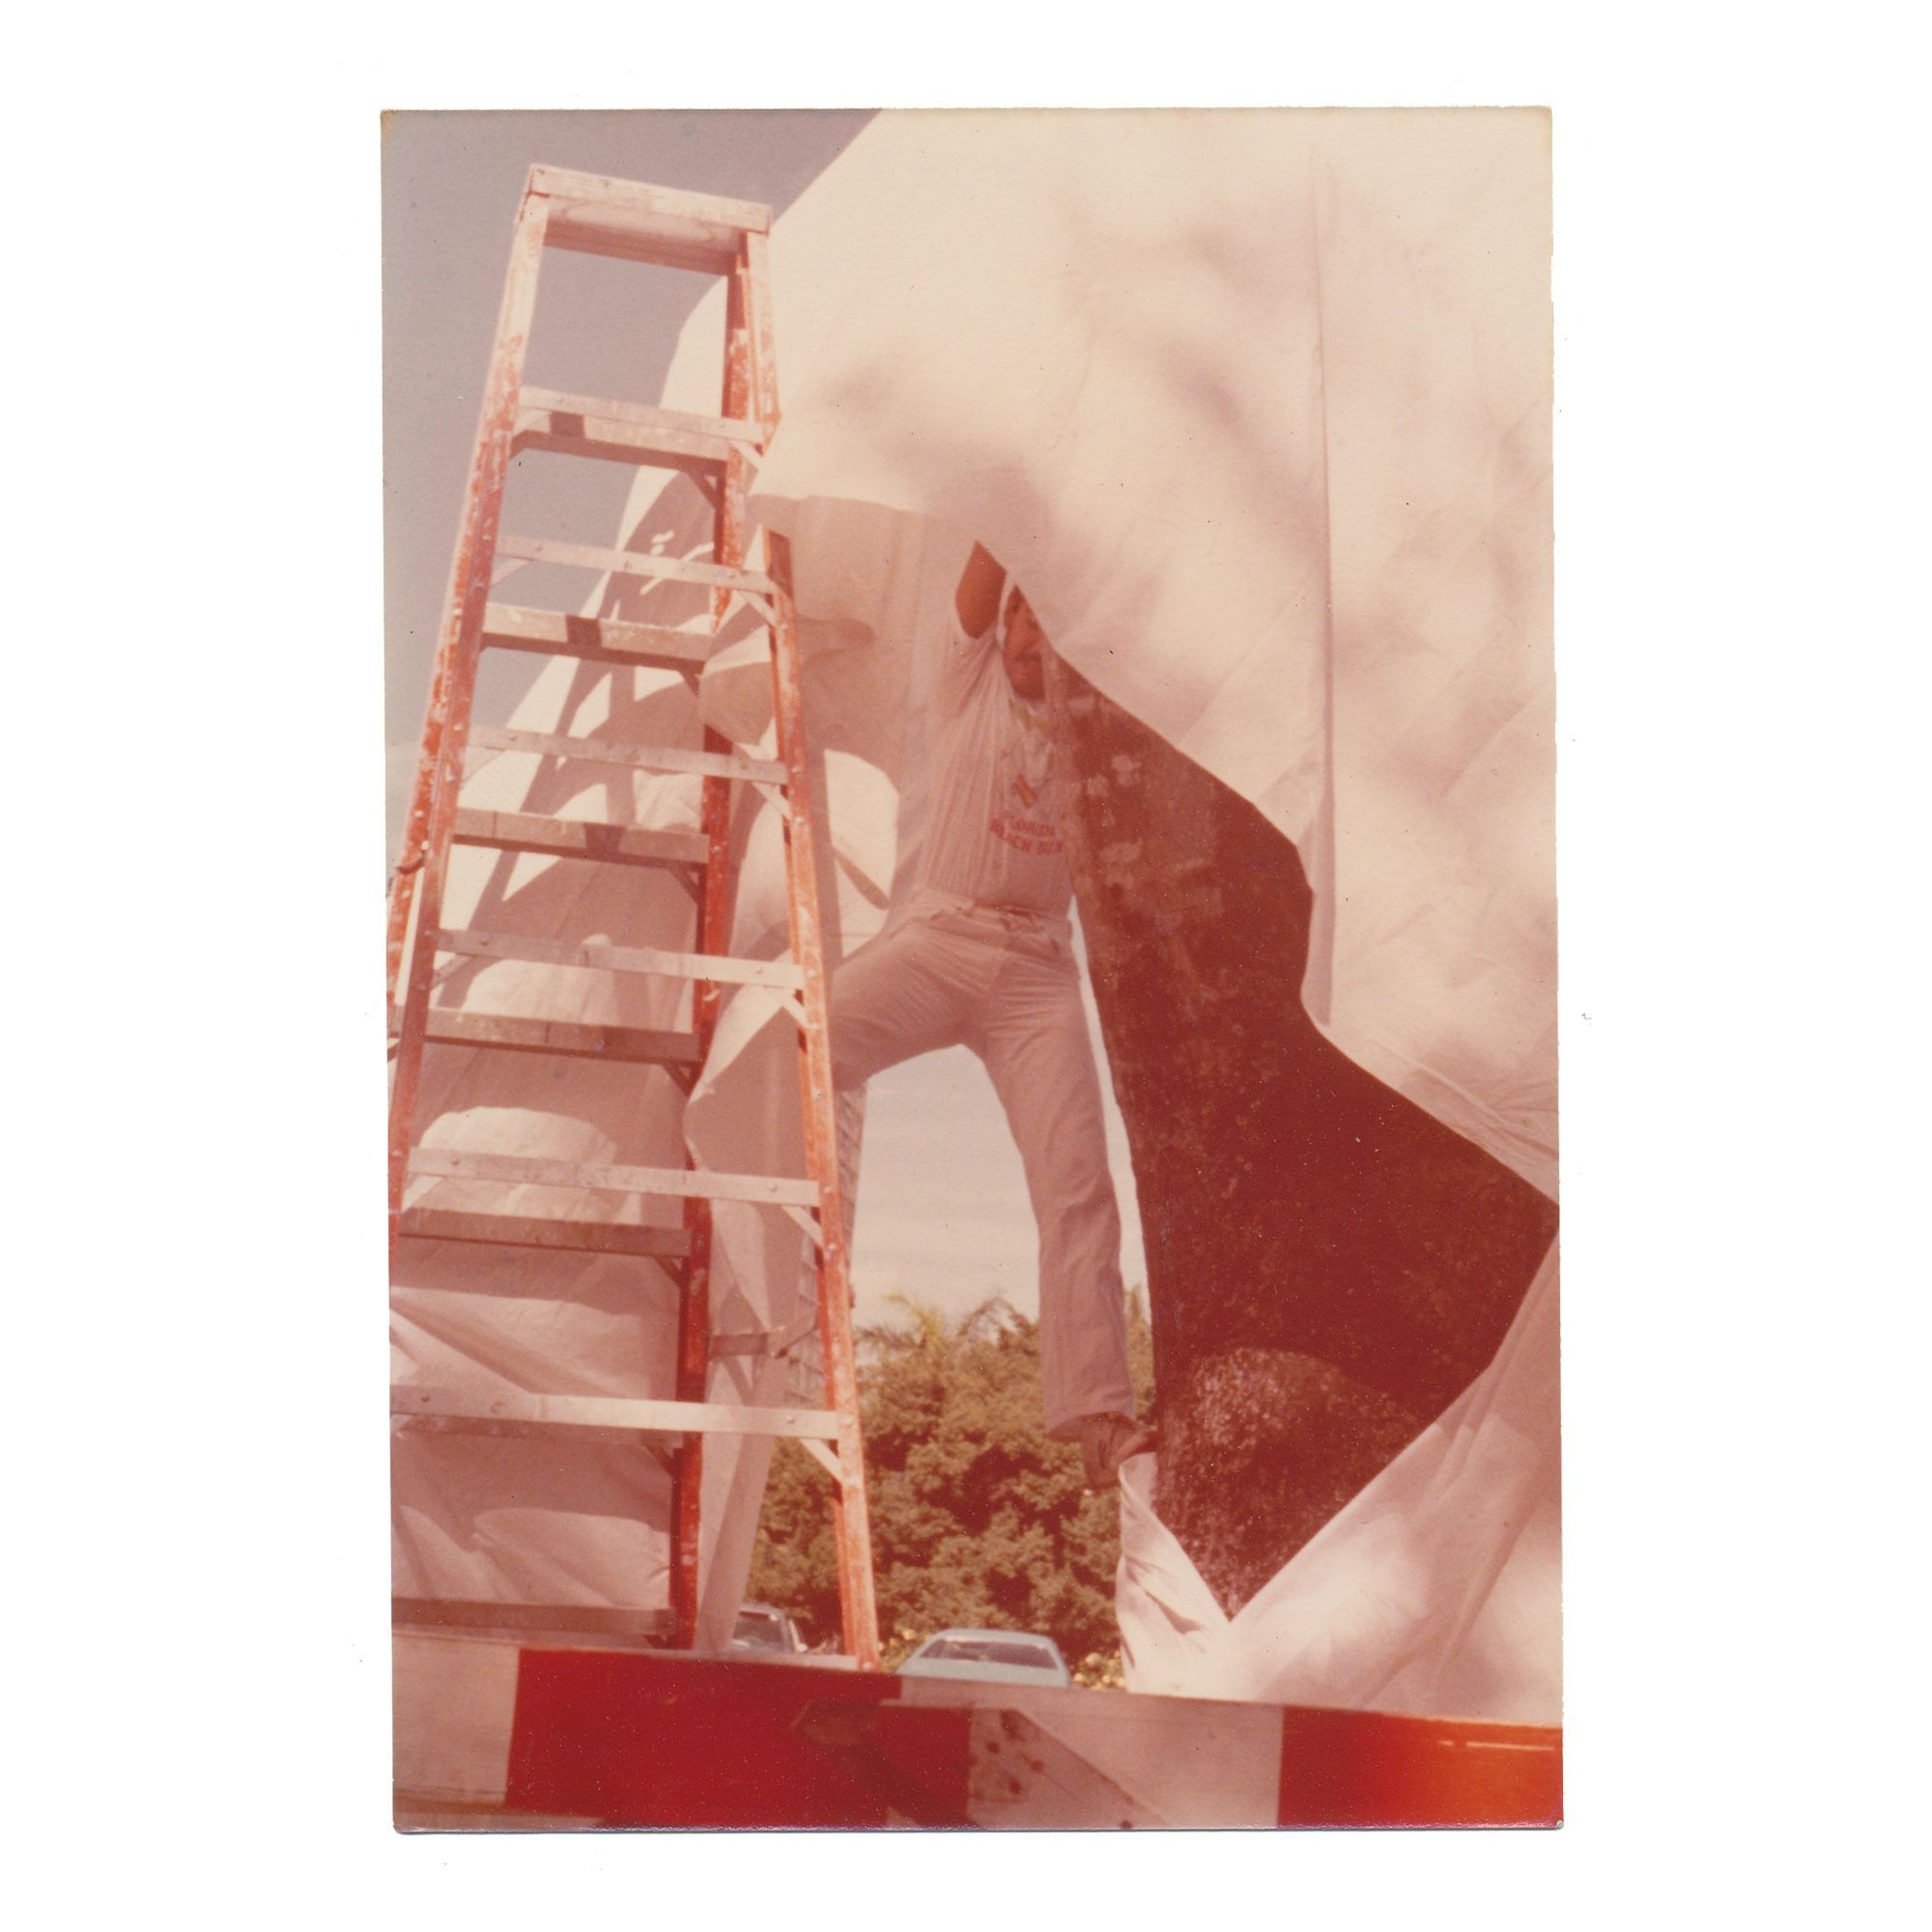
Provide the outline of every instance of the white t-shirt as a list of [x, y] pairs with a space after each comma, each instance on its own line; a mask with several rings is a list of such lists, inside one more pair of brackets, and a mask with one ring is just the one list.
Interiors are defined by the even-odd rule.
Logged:
[[968, 638], [955, 617], [941, 671], [932, 735], [938, 773], [920, 883], [984, 904], [1064, 917], [1071, 899], [1071, 880], [1060, 831], [1063, 783], [1054, 771], [1046, 704], [1028, 702], [1011, 687], [998, 647], [997, 624], [979, 638]]

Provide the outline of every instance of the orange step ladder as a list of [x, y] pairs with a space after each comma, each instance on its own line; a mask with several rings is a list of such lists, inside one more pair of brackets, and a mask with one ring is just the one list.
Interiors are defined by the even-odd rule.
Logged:
[[[541, 166], [532, 169], [518, 217], [389, 918], [388, 956], [393, 1073], [389, 1148], [392, 1240], [420, 1238], [647, 1257], [673, 1275], [680, 1295], [676, 1389], [666, 1400], [511, 1394], [479, 1397], [410, 1384], [392, 1391], [399, 1427], [500, 1434], [614, 1430], [652, 1446], [672, 1472], [670, 1622], [676, 1644], [694, 1643], [699, 1598], [699, 1508], [705, 1436], [720, 1431], [793, 1437], [830, 1473], [844, 1648], [864, 1670], [878, 1667], [878, 1646], [829, 1040], [827, 995], [788, 542], [766, 532], [759, 568], [748, 557], [746, 489], [778, 420], [764, 207]], [[724, 986], [779, 988], [798, 1026], [806, 1178], [636, 1167], [594, 1167], [421, 1146], [417, 1105], [426, 1044], [662, 1066], [687, 1094], [710, 1051]], [[703, 749], [647, 748], [472, 725], [478, 663], [484, 650], [535, 653], [615, 667], [673, 668], [694, 683], [712, 644], [692, 632], [492, 604], [489, 593], [506, 562], [576, 564], [624, 578], [681, 581], [710, 590], [712, 638], [742, 605], [754, 610], [770, 643], [777, 758], [751, 759], [707, 728]], [[543, 252], [550, 248], [719, 274], [728, 284], [721, 415], [712, 418], [529, 388], [522, 380]], [[805, 1227], [814, 1247], [824, 1407], [777, 1408], [710, 1402], [711, 1202], [722, 1199], [778, 1205]], [[694, 929], [691, 950], [574, 946], [441, 927], [450, 854], [460, 844], [624, 866], [669, 866], [693, 886]], [[714, 514], [709, 560], [596, 548], [500, 532], [509, 462], [523, 448], [685, 472], [704, 490]], [[438, 954], [673, 974], [693, 983], [692, 1024], [680, 1033], [503, 1018], [431, 1008]], [[467, 746], [699, 776], [699, 828], [674, 832], [465, 808], [461, 794]], [[782, 816], [791, 945], [788, 962], [730, 957], [733, 788], [750, 784], [773, 800]], [[408, 1182], [425, 1176], [620, 1191], [682, 1201], [682, 1230], [406, 1208]], [[533, 1627], [545, 1619], [542, 1606], [410, 1601], [408, 1621]], [[606, 1613], [612, 1631], [644, 1629], [636, 1610]]]

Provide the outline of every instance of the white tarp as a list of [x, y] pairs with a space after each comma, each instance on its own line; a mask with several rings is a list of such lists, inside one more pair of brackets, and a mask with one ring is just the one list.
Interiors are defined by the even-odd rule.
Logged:
[[[1316, 898], [1305, 1004], [1342, 1051], [1549, 1192], [1556, 1185], [1546, 120], [1538, 112], [898, 114], [880, 117], [776, 226], [772, 250], [784, 425], [758, 485], [764, 513], [795, 536], [812, 730], [825, 754], [843, 947], [858, 944], [881, 916], [902, 838], [917, 836], [917, 766], [900, 770], [898, 726], [917, 704], [919, 652], [968, 538], [982, 540], [1018, 574], [1058, 648], [1100, 688], [1248, 799], [1300, 850]], [[1541, 1719], [1556, 1718], [1554, 1263], [1484, 1377], [1229, 1624], [1202, 1615], [1200, 1580], [1130, 1489], [1119, 1605], [1136, 1686]], [[472, 1376], [527, 1378], [560, 1348], [636, 1393], [664, 1393], [665, 1317], [596, 1304], [591, 1270], [434, 1320], [454, 1289], [428, 1281], [404, 1297], [404, 1351], [427, 1374], [428, 1338], [449, 1341]], [[740, 994], [692, 1122], [715, 1166], [751, 1166], [790, 1043]], [[799, 1308], [797, 1239], [760, 1210], [728, 1236], [722, 1327], [776, 1327]], [[596, 1084], [563, 1115], [527, 1095], [531, 1148], [570, 1159], [645, 1160], [669, 1117]], [[650, 742], [651, 705], [689, 706], [680, 692], [610, 695], [611, 679], [557, 668], [538, 684], [519, 722]], [[435, 1492], [398, 1474], [405, 1562], [510, 1586], [515, 1564], [476, 1560], [474, 1508], [460, 1537], [431, 1532]], [[722, 302], [695, 311], [664, 392], [670, 406], [714, 409]], [[706, 674], [706, 716], [749, 745], [768, 718], [761, 668], [742, 658]], [[744, 1455], [709, 1606], [714, 1624], [743, 1577], [763, 1460]], [[560, 810], [689, 812], [676, 780], [608, 790], [587, 766]], [[492, 1526], [554, 1550], [602, 1547], [603, 1504]], [[558, 1557], [593, 1601], [662, 1586], [662, 1544], [638, 1567]], [[768, 947], [776, 916], [770, 828], [753, 827], [742, 920]], [[626, 514], [687, 548], [692, 509], [670, 492]], [[584, 886], [575, 916], [621, 943], [631, 932]], [[578, 1472], [646, 1496], [657, 1478], [641, 1457], [626, 1470]], [[609, 976], [586, 974], [586, 1016], [619, 1017]], [[492, 965], [495, 998], [530, 998], [532, 969]], [[503, 803], [549, 780], [502, 758]], [[438, 1092], [439, 1136], [462, 1132], [460, 1084]], [[544, 931], [568, 912], [528, 901]]]
[[[788, 422], [759, 484], [766, 512], [798, 531], [802, 608], [826, 620], [857, 610], [876, 532], [842, 532], [832, 502], [860, 499], [929, 518], [986, 542], [1022, 580], [1057, 648], [1106, 694], [1256, 804], [1300, 848], [1317, 898], [1305, 1004], [1331, 1040], [1360, 1064], [1552, 1195], [1556, 1158], [1546, 120], [1538, 112], [910, 116], [876, 122], [787, 214], [773, 242]], [[1126, 1496], [1119, 1608], [1136, 1688], [1553, 1721], [1560, 1715], [1554, 1255], [1489, 1371], [1229, 1624], [1135, 1486]]]
[[[1546, 121], [1539, 112], [903, 115], [874, 122], [779, 222], [773, 245], [786, 424], [758, 487], [766, 500], [856, 498], [928, 517], [986, 543], [1024, 581], [1058, 649], [1110, 697], [1247, 798], [1302, 849], [1322, 910], [1306, 996], [1314, 1017], [1351, 1056], [1546, 1189], [1554, 1190], [1554, 1027]], [[814, 555], [800, 554], [802, 608], [827, 619], [865, 608], [871, 530], [836, 548], [830, 515]]]

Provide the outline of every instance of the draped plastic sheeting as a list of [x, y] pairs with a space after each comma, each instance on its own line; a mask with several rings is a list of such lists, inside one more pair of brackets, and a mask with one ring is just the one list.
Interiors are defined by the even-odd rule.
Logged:
[[[968, 539], [984, 541], [1022, 580], [1058, 649], [1105, 693], [1250, 800], [1299, 848], [1316, 897], [1305, 1005], [1342, 1052], [1550, 1193], [1556, 1176], [1546, 121], [1538, 112], [892, 114], [878, 118], [776, 225], [771, 249], [784, 418], [754, 506], [794, 537], [810, 728], [830, 804], [836, 952], [875, 930], [920, 833], [924, 770], [899, 732], [922, 709], [926, 658]], [[1556, 1716], [1556, 1279], [1552, 1258], [1490, 1369], [1230, 1622], [1148, 1507], [1144, 1467], [1126, 1490], [1119, 1609], [1135, 1688], [1549, 1720]], [[669, 1297], [648, 1316], [605, 1286], [606, 1263], [518, 1262], [496, 1296], [461, 1292], [431, 1251], [399, 1301], [412, 1372], [650, 1394], [668, 1386]], [[662, 1512], [655, 1466], [604, 1450], [578, 1458], [575, 1504], [519, 1514], [399, 1464], [399, 1572], [476, 1580], [509, 1596], [534, 1563], [600, 1601], [662, 1600], [662, 1541], [614, 1557], [614, 1500]], [[792, 1071], [788, 1024], [746, 992], [733, 1000], [690, 1120], [710, 1163], [767, 1172]], [[563, 1110], [536, 1075], [505, 1121], [554, 1158], [658, 1160], [675, 1116], [616, 1072], [591, 1068]], [[801, 1311], [798, 1238], [766, 1210], [721, 1210], [722, 1328], [779, 1328]], [[658, 705], [694, 733], [689, 702], [664, 680], [556, 667], [536, 686], [518, 722], [651, 742]], [[490, 767], [502, 805], [690, 824], [689, 782], [549, 777], [506, 755]], [[539, 862], [478, 860], [503, 908], [541, 931], [644, 940], [594, 880], [544, 889]], [[764, 1462], [755, 1444], [706, 1465], [720, 1558], [706, 1599], [712, 1630], [742, 1586]], [[703, 715], [746, 746], [768, 743], [769, 686], [749, 643], [706, 671]], [[782, 887], [772, 826], [746, 825], [740, 938], [751, 950], [782, 944]], [[664, 390], [670, 406], [714, 410], [722, 296], [694, 311]], [[702, 534], [692, 499], [643, 485], [624, 520], [632, 540], [689, 550]], [[478, 1104], [466, 1056], [448, 1053], [434, 1138], [460, 1143]], [[499, 963], [452, 982], [453, 998], [530, 998], [532, 970]], [[584, 974], [580, 1016], [655, 1023], [610, 976]], [[517, 1490], [524, 1512], [568, 1500]]]
[[[392, 1449], [396, 1594], [513, 1603], [662, 1607], [668, 1600], [669, 1478], [643, 1448], [403, 1432]], [[776, 994], [748, 986], [728, 992], [710, 1056], [687, 1104], [659, 1070], [434, 1046], [426, 1052], [419, 1114], [423, 1145], [583, 1163], [681, 1166], [755, 1174], [802, 1174], [796, 1030]], [[392, 1294], [394, 1378], [480, 1396], [511, 1391], [664, 1398], [675, 1390], [676, 1288], [652, 1262], [412, 1240], [402, 1244]], [[874, 641], [930, 631], [957, 575], [965, 546], [937, 532], [930, 546], [902, 532], [891, 570], [874, 573], [868, 624], [807, 626], [805, 692], [808, 738], [831, 830], [819, 867], [832, 957], [862, 944], [882, 923], [892, 881], [906, 664]], [[551, 662], [512, 714], [516, 729], [633, 746], [698, 746], [706, 723], [771, 758], [770, 656], [764, 635], [740, 616], [694, 695], [675, 673]], [[685, 947], [692, 928], [690, 897], [664, 874], [459, 846], [454, 854], [442, 925], [584, 944]], [[470, 755], [463, 801], [470, 807], [684, 830], [696, 827], [699, 782], [594, 762], [500, 752]], [[659, 1029], [689, 1024], [685, 982], [608, 971], [446, 959], [433, 998], [438, 1008]], [[812, 1328], [815, 1292], [798, 1227], [778, 1210], [724, 1202], [714, 1206], [712, 1325], [718, 1336], [788, 1343]], [[700, 1643], [726, 1642], [745, 1589], [770, 1455], [769, 1440], [725, 1434], [706, 1438], [702, 1502]], [[739, 871], [731, 951], [747, 958], [788, 956], [788, 919], [781, 826], [770, 806], [742, 787], [733, 836]], [[417, 1179], [409, 1206], [681, 1226], [678, 1203], [559, 1188]], [[676, 555], [709, 554], [711, 512], [687, 481], [646, 490], [625, 529], [638, 546]], [[636, 621], [704, 629], [705, 592], [632, 580], [601, 588], [589, 608]], [[712, 1364], [709, 1400], [773, 1404], [792, 1399], [788, 1365], [773, 1354], [723, 1353]]]
[[[1255, 804], [1300, 850], [1317, 904], [1304, 1004], [1328, 1036], [1360, 1064], [1552, 1195], [1556, 1172], [1546, 122], [1540, 112], [913, 115], [881, 117], [788, 212], [773, 238], [787, 422], [759, 482], [759, 507], [797, 541], [802, 609], [826, 625], [870, 623], [892, 526], [844, 520], [854, 501], [885, 506], [984, 541], [1023, 581], [1058, 649], [1105, 693]], [[1552, 1720], [1558, 1715], [1556, 1274], [1552, 1255], [1491, 1369], [1230, 1623], [1147, 1505], [1144, 1483], [1126, 1492], [1119, 1608], [1136, 1688]]]

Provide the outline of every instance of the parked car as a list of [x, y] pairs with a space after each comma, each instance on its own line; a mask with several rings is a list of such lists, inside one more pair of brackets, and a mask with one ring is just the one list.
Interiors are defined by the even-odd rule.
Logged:
[[1042, 1634], [987, 1629], [951, 1628], [935, 1634], [897, 1667], [901, 1675], [1063, 1687], [1071, 1686], [1072, 1676], [1054, 1640]]
[[767, 1655], [799, 1656], [808, 1648], [792, 1616], [784, 1610], [766, 1604], [745, 1603], [738, 1612], [729, 1647], [732, 1651], [749, 1651]]

